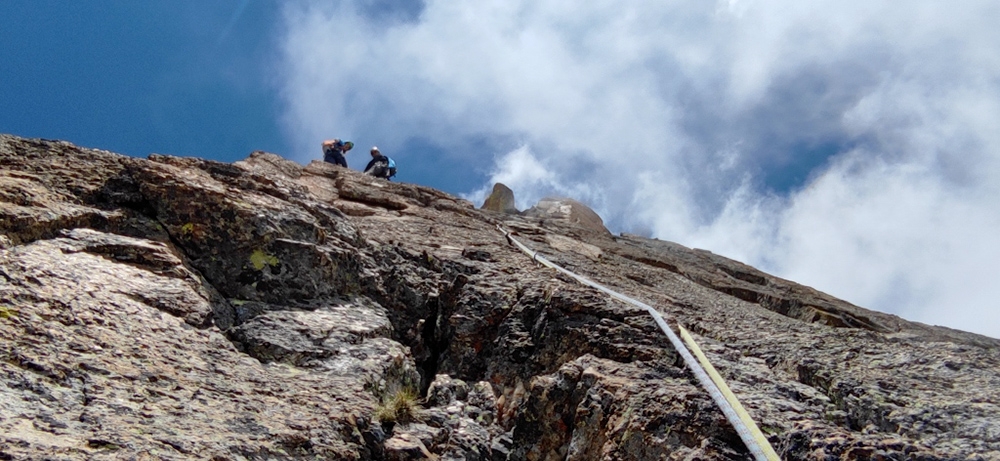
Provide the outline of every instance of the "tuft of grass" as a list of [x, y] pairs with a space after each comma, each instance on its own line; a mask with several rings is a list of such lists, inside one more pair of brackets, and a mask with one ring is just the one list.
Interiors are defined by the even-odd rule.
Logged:
[[380, 421], [388, 432], [397, 423], [407, 423], [416, 421], [421, 403], [419, 374], [413, 369], [412, 364], [405, 361], [402, 356], [394, 357], [393, 363], [380, 375], [375, 375], [367, 377], [364, 388], [371, 393], [378, 403], [375, 408], [374, 419]]
[[376, 410], [375, 417], [383, 423], [405, 423], [415, 421], [416, 415], [419, 404], [419, 397], [416, 391], [409, 387], [399, 387], [392, 391], [386, 393]]

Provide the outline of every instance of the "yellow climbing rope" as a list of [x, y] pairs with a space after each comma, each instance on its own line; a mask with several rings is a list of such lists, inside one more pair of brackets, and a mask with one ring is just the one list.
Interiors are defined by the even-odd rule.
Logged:
[[[605, 293], [616, 299], [645, 309], [655, 320], [701, 385], [709, 394], [734, 428], [757, 461], [781, 461], [769, 442], [746, 411], [687, 331], [678, 323], [678, 328], [684, 338], [684, 342], [671, 330], [659, 312], [651, 306], [616, 292], [561, 267], [549, 261], [517, 240], [501, 226], [497, 224], [497, 229], [503, 233], [508, 242], [520, 249], [535, 261], [566, 275], [585, 285], [589, 286]], [[698, 356], [697, 360], [684, 344], [685, 341]]]
[[767, 439], [724, 380], [704, 354], [694, 339], [682, 325], [678, 322], [677, 327], [683, 340], [689, 347], [709, 376], [746, 426], [750, 430], [751, 434], [760, 446], [768, 460], [778, 460], [779, 458]]

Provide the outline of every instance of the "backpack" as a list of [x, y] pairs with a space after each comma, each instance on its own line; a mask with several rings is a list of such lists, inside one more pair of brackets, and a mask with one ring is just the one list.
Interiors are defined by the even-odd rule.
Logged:
[[387, 157], [386, 157], [388, 161], [388, 174], [386, 177], [387, 179], [392, 177], [395, 176], [397, 171], [395, 163], [391, 158]]

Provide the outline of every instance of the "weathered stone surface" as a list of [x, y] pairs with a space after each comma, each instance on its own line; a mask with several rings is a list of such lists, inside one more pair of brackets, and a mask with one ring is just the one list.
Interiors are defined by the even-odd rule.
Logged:
[[527, 216], [540, 218], [544, 221], [560, 221], [566, 224], [576, 226], [609, 236], [611, 235], [604, 225], [599, 215], [586, 205], [573, 199], [565, 198], [548, 197], [541, 200], [534, 206], [523, 213]]
[[514, 192], [508, 187], [501, 183], [495, 183], [492, 191], [489, 197], [484, 202], [481, 209], [500, 213], [516, 214], [519, 212], [516, 207]]
[[123, 250], [162, 252], [157, 244], [79, 229], [62, 238], [43, 240], [1, 251], [0, 264], [4, 273], [1, 326], [3, 383], [0, 401], [0, 450], [7, 459], [36, 459], [44, 456], [65, 459], [98, 459], [122, 456], [167, 459], [250, 458], [300, 452], [348, 459], [368, 450], [361, 434], [370, 430], [361, 415], [374, 404], [357, 378], [266, 365], [236, 350], [217, 328], [197, 329], [213, 309], [201, 283], [180, 264], [165, 272], [160, 265], [108, 258], [109, 246], [95, 253], [93, 241], [112, 242]]
[[[607, 459], [751, 459], [745, 447], [644, 310], [620, 303], [538, 265], [507, 243], [495, 224], [514, 231], [518, 239], [560, 265], [650, 304], [689, 329], [784, 459], [904, 460], [1000, 459], [1000, 341], [873, 312], [703, 250], [629, 235], [615, 236], [572, 214], [502, 215], [481, 211], [466, 201], [426, 187], [383, 181], [316, 161], [304, 167], [261, 151], [236, 164], [157, 155], [142, 160], [56, 142], [0, 136], [0, 459]], [[422, 399], [413, 419], [382, 422], [379, 409], [394, 390], [410, 386]]]

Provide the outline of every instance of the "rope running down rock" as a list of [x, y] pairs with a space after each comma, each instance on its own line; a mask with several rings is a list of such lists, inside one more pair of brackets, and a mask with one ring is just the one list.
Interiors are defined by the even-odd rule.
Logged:
[[[509, 243], [517, 247], [537, 262], [564, 274], [583, 284], [603, 292], [618, 300], [643, 308], [652, 316], [703, 388], [707, 391], [730, 423], [734, 427], [746, 446], [757, 461], [779, 461], [780, 459], [769, 442], [708, 360], [686, 330], [678, 323], [678, 329], [707, 366], [703, 367], [675, 333], [670, 328], [660, 313], [651, 306], [611, 290], [559, 266], [553, 263], [513, 238], [510, 232], [497, 224], [497, 229], [504, 234]], [[710, 369], [707, 373], [705, 367]]]

